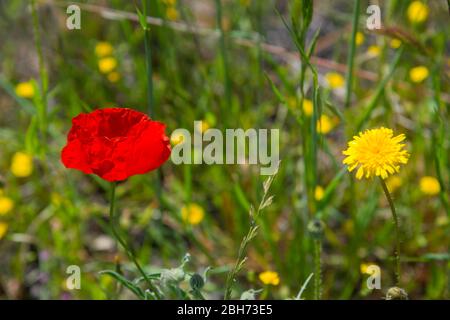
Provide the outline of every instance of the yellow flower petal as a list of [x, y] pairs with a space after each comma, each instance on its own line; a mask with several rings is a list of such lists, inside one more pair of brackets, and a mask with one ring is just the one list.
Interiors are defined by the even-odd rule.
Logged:
[[17, 177], [23, 178], [31, 175], [33, 171], [33, 161], [32, 157], [28, 154], [23, 152], [18, 152], [13, 155], [11, 166], [11, 172]]
[[22, 82], [18, 84], [17, 85], [15, 88], [15, 93], [19, 96], [25, 98], [33, 98], [35, 93], [34, 87], [31, 81], [27, 81], [29, 82]]

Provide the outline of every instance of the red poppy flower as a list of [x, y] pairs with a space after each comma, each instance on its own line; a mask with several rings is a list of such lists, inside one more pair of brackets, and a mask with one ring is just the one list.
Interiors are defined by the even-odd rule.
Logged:
[[68, 135], [68, 142], [62, 151], [61, 158], [64, 165], [68, 168], [77, 169], [87, 174], [93, 173], [108, 181], [119, 181], [124, 180], [133, 175], [146, 173], [159, 167], [169, 158], [171, 150], [168, 138], [165, 134], [165, 124], [153, 121], [146, 114], [126, 108], [107, 108], [94, 111], [88, 114], [81, 114], [72, 119], [72, 127]]

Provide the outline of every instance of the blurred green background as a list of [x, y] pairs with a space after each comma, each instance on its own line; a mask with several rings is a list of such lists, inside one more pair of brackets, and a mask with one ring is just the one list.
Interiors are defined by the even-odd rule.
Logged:
[[[141, 1], [74, 1], [81, 9], [81, 30], [66, 29], [68, 1], [36, 1], [33, 21], [32, 1], [0, 1], [0, 299], [95, 299], [134, 298], [111, 277], [98, 272], [110, 268], [131, 279], [138, 276], [133, 265], [115, 244], [108, 227], [109, 185], [96, 177], [65, 169], [60, 161], [60, 151], [65, 144], [72, 117], [97, 108], [120, 106], [148, 112], [148, 71], [145, 61], [152, 61], [153, 118], [167, 124], [167, 133], [181, 127], [193, 132], [193, 120], [203, 120], [206, 128], [279, 128], [281, 166], [269, 193], [275, 197], [272, 204], [261, 213], [259, 233], [248, 248], [248, 259], [235, 285], [234, 298], [249, 289], [263, 289], [258, 298], [293, 299], [313, 270], [313, 244], [306, 227], [314, 215], [326, 223], [322, 252], [323, 299], [380, 299], [394, 282], [393, 229], [389, 208], [378, 182], [368, 180], [358, 181], [342, 166], [343, 152], [349, 139], [363, 129], [384, 126], [405, 134], [411, 158], [398, 175], [387, 180], [400, 217], [402, 236], [402, 285], [412, 299], [449, 298], [449, 106], [450, 102], [449, 11], [446, 1], [380, 1], [382, 30], [366, 29], [368, 1], [361, 1], [355, 30], [354, 1], [315, 1], [310, 22], [305, 8], [305, 1], [205, 0], [150, 0], [146, 13], [156, 19], [150, 20], [146, 53], [144, 32], [137, 11], [144, 12]], [[150, 272], [177, 267], [188, 251], [192, 257], [185, 267], [190, 274], [211, 267], [203, 293], [206, 298], [222, 298], [227, 273], [235, 261], [240, 242], [248, 229], [250, 204], [257, 205], [262, 197], [264, 176], [260, 176], [258, 165], [175, 165], [169, 161], [157, 172], [131, 178], [117, 186], [117, 200], [121, 226], [142, 265]], [[366, 288], [367, 266], [374, 263], [381, 268], [381, 291]], [[68, 265], [81, 267], [81, 290], [69, 290], [66, 285]], [[298, 46], [311, 54], [310, 62], [317, 71], [317, 83], [298, 51]], [[302, 298], [313, 298], [313, 281], [306, 285]], [[350, 90], [346, 89], [349, 65], [354, 65]], [[274, 277], [259, 276], [266, 271], [277, 272]], [[161, 179], [161, 195], [157, 193], [156, 181]], [[356, 45], [349, 44], [354, 30]], [[166, 298], [180, 298], [175, 291]]]

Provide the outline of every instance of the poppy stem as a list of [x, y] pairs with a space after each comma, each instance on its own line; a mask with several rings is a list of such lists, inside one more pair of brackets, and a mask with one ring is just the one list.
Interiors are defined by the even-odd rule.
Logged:
[[128, 246], [124, 239], [122, 239], [116, 226], [118, 226], [117, 216], [115, 214], [115, 206], [116, 198], [115, 194], [116, 188], [116, 182], [112, 182], [111, 185], [110, 211], [110, 224], [113, 235], [126, 252], [129, 258], [135, 265], [145, 280], [148, 284], [150, 288], [158, 299], [161, 299], [161, 296], [157, 288], [153, 284], [148, 276], [142, 268], [137, 260], [135, 256]]
[[318, 239], [314, 240], [314, 266], [315, 270], [314, 279], [314, 300], [321, 300], [322, 288], [321, 269], [321, 257], [322, 241], [321, 239]]
[[398, 217], [392, 198], [385, 182], [383, 178], [380, 177], [380, 181], [384, 192], [390, 206], [395, 227], [395, 236], [396, 248], [394, 253], [395, 257], [396, 265], [396, 284], [399, 285], [401, 276], [400, 255], [400, 233]]

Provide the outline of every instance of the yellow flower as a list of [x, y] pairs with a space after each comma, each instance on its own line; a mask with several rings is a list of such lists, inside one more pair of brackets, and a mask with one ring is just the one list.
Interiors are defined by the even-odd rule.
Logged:
[[196, 124], [196, 128], [199, 132], [203, 133], [210, 128], [210, 126], [208, 122], [209, 121], [202, 120], [201, 122], [197, 123]]
[[163, 3], [168, 6], [174, 6], [176, 4], [176, 0], [163, 0]]
[[402, 41], [400, 39], [394, 38], [392, 39], [391, 39], [389, 44], [391, 48], [396, 49], [398, 48], [402, 45]]
[[400, 177], [396, 176], [392, 176], [387, 179], [386, 184], [388, 189], [391, 193], [396, 191], [402, 184], [402, 180]]
[[360, 268], [360, 270], [361, 274], [374, 275], [378, 273], [378, 269], [372, 269], [371, 266], [378, 267], [378, 266], [372, 263], [361, 263]]
[[320, 186], [316, 186], [315, 191], [315, 198], [318, 202], [319, 201], [323, 198], [324, 194], [324, 189]]
[[355, 41], [357, 46], [359, 46], [364, 43], [365, 38], [363, 33], [361, 32], [357, 32], [356, 35], [356, 37]]
[[190, 204], [186, 206], [184, 206], [181, 210], [182, 220], [192, 225], [196, 225], [200, 223], [203, 220], [204, 216], [204, 211], [202, 207], [197, 204], [193, 203]]
[[342, 75], [338, 73], [334, 72], [330, 72], [325, 75], [325, 78], [329, 86], [333, 89], [335, 89], [340, 88], [344, 86], [345, 81]]
[[184, 140], [184, 135], [180, 133], [173, 133], [171, 136], [170, 140], [173, 145], [178, 145], [178, 144], [183, 142]]
[[280, 282], [279, 276], [277, 272], [271, 271], [266, 271], [259, 274], [259, 278], [262, 283], [266, 285], [270, 285], [277, 286]]
[[107, 79], [112, 83], [115, 83], [120, 80], [120, 74], [118, 72], [114, 71], [112, 72], [107, 75]]
[[178, 20], [179, 16], [178, 10], [175, 7], [171, 6], [166, 9], [166, 16], [168, 20], [174, 21]]
[[111, 72], [115, 69], [117, 65], [117, 61], [115, 58], [111, 57], [105, 57], [107, 58], [103, 58], [98, 61], [98, 66], [101, 73], [107, 74]]
[[330, 132], [334, 127], [334, 124], [331, 118], [326, 115], [322, 114], [320, 118], [317, 123], [317, 132], [325, 135], [326, 134]]
[[0, 222], [0, 239], [2, 239], [6, 233], [8, 229], [8, 224], [4, 222]]
[[433, 196], [439, 194], [440, 190], [440, 185], [439, 181], [435, 178], [431, 176], [425, 176], [420, 179], [420, 188], [421, 192], [427, 195]]
[[348, 142], [348, 149], [342, 152], [347, 156], [342, 162], [350, 167], [347, 168], [350, 172], [357, 168], [356, 178], [360, 179], [364, 176], [369, 179], [374, 176], [378, 176], [385, 180], [389, 175], [399, 171], [400, 164], [406, 164], [410, 155], [404, 148], [405, 144], [401, 142], [405, 139], [405, 135], [401, 134], [394, 137], [391, 129], [380, 127], [382, 128], [370, 129], [359, 133], [359, 136], [354, 136], [352, 141]]
[[14, 205], [14, 204], [13, 200], [8, 197], [2, 196], [0, 194], [0, 216], [8, 213], [13, 209]]
[[304, 99], [303, 101], [303, 105], [302, 107], [303, 111], [306, 116], [311, 116], [313, 113], [313, 103], [312, 101], [308, 99]]
[[360, 270], [361, 274], [367, 274], [367, 270], [370, 265], [371, 264], [365, 263], [361, 263], [360, 266]]
[[32, 156], [28, 154], [23, 152], [18, 152], [16, 153], [15, 153], [12, 159], [11, 168], [11, 172], [17, 177], [21, 177], [21, 178], [30, 176], [32, 174], [33, 170], [33, 161]]
[[409, 71], [409, 73], [410, 79], [415, 83], [419, 83], [426, 79], [428, 77], [429, 73], [428, 69], [424, 66], [418, 66], [413, 68]]
[[33, 98], [35, 92], [33, 84], [31, 81], [27, 81], [29, 82], [22, 82], [18, 84], [17, 85], [15, 88], [15, 93], [19, 96], [25, 98]]
[[374, 56], [374, 57], [379, 55], [381, 51], [380, 47], [376, 45], [373, 45], [369, 47], [367, 52], [368, 52], [369, 55]]
[[407, 10], [407, 14], [408, 18], [411, 23], [420, 23], [424, 22], [427, 18], [428, 17], [429, 9], [427, 5], [420, 1], [413, 1], [409, 6]]
[[113, 49], [112, 45], [108, 42], [101, 41], [103, 42], [99, 42], [95, 47], [95, 55], [96, 53], [97, 57], [102, 58], [109, 56], [113, 53]]

